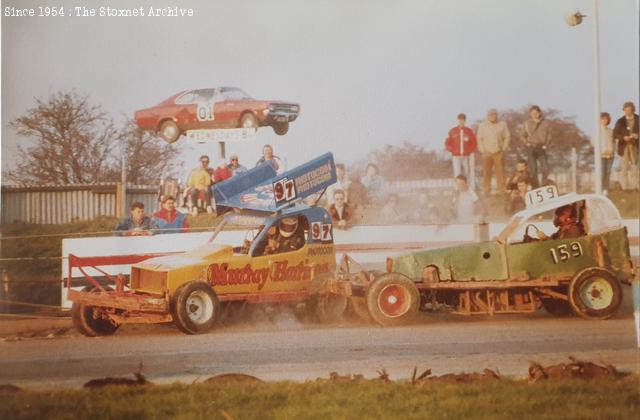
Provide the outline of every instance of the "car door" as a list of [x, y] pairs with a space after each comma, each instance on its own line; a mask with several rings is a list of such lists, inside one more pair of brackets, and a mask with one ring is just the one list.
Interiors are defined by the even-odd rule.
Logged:
[[183, 131], [197, 128], [198, 123], [197, 112], [197, 104], [196, 104], [198, 96], [194, 91], [189, 91], [176, 98], [173, 115], [180, 130]]

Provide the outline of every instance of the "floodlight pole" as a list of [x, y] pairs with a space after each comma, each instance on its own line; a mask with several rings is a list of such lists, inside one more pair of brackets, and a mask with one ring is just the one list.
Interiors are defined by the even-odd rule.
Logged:
[[593, 60], [594, 74], [595, 116], [594, 114], [595, 129], [593, 138], [594, 148], [595, 190], [596, 194], [602, 194], [602, 169], [601, 146], [601, 122], [600, 124], [601, 102], [600, 71], [599, 46], [599, 33], [598, 29], [599, 25], [598, 14], [598, 0], [593, 0], [593, 27], [592, 31], [593, 37]]

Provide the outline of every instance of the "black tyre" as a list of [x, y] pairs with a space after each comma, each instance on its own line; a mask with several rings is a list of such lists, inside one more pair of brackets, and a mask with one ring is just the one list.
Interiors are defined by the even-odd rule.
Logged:
[[372, 321], [372, 319], [368, 309], [366, 299], [362, 297], [357, 296], [353, 296], [349, 298], [349, 311], [359, 319], [363, 321], [370, 322]]
[[287, 134], [287, 133], [289, 129], [289, 122], [276, 122], [274, 123], [273, 124], [273, 129], [276, 134], [281, 136]]
[[172, 300], [172, 314], [174, 322], [179, 329], [188, 334], [200, 334], [205, 333], [211, 330], [220, 317], [221, 306], [215, 293], [207, 283], [196, 281], [184, 284], [176, 290], [175, 294]]
[[573, 313], [572, 309], [568, 301], [563, 300], [559, 299], [541, 299], [542, 305], [547, 312], [552, 315], [558, 317], [566, 317], [572, 315]]
[[308, 287], [311, 297], [308, 303], [309, 313], [312, 319], [322, 323], [333, 323], [342, 319], [346, 310], [349, 298], [328, 292], [328, 284], [334, 277], [330, 274], [320, 274], [312, 279]]
[[239, 121], [239, 127], [242, 128], [253, 128], [257, 129], [258, 127], [258, 122], [257, 118], [254, 114], [250, 112], [245, 112], [241, 117]]
[[605, 319], [613, 315], [620, 305], [622, 300], [622, 290], [618, 281], [609, 271], [599, 268], [590, 268], [583, 271], [573, 278], [570, 284], [568, 296], [570, 305], [574, 312], [581, 317], [587, 319]]
[[168, 143], [172, 143], [176, 141], [180, 136], [180, 131], [176, 123], [172, 120], [165, 120], [161, 125], [157, 134]]
[[404, 325], [412, 322], [415, 318], [419, 311], [420, 301], [420, 295], [415, 283], [408, 278], [400, 274], [395, 273], [391, 273], [382, 276], [372, 282], [366, 294], [366, 302], [369, 313], [373, 320], [384, 326], [391, 326]]
[[[86, 336], [94, 337], [112, 335], [120, 327], [108, 319], [104, 313], [102, 308], [74, 302], [71, 311], [73, 325], [80, 333]], [[89, 285], [82, 290], [86, 292], [91, 292], [99, 290]], [[105, 287], [108, 292], [112, 288]]]

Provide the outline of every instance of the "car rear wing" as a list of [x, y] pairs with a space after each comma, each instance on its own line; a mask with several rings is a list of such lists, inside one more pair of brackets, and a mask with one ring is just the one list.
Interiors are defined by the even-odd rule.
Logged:
[[267, 212], [275, 212], [285, 208], [314, 194], [323, 191], [337, 181], [334, 161], [332, 153], [326, 153], [306, 163], [279, 175], [275, 175], [275, 168], [267, 163], [214, 186], [214, 195], [217, 206], [225, 206], [240, 209]]

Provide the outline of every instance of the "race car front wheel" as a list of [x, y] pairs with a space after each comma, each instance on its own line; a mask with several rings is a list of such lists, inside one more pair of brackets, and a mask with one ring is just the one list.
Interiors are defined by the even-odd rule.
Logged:
[[174, 322], [179, 329], [188, 334], [198, 334], [205, 333], [211, 330], [220, 317], [220, 312], [221, 306], [215, 293], [208, 284], [200, 281], [194, 281], [185, 284], [176, 290], [175, 294], [172, 300], [172, 314]]
[[258, 128], [258, 121], [256, 117], [253, 113], [249, 112], [245, 112], [241, 117], [239, 121], [239, 127], [242, 128]]
[[604, 269], [598, 268], [589, 268], [584, 270], [574, 277], [570, 283], [568, 296], [571, 307], [576, 314], [585, 319], [605, 319], [611, 317], [620, 306], [622, 299], [622, 290], [619, 283], [612, 273]]
[[[81, 334], [91, 337], [111, 335], [120, 327], [109, 320], [105, 313], [103, 308], [88, 305], [74, 302], [71, 311], [73, 325]], [[89, 286], [83, 289], [84, 292], [95, 292], [99, 289]], [[111, 288], [105, 287], [105, 291], [111, 291]]]
[[162, 123], [158, 133], [160, 137], [169, 143], [173, 143], [178, 139], [180, 135], [180, 131], [176, 123], [171, 120], [167, 120]]
[[372, 282], [366, 294], [366, 301], [370, 316], [378, 323], [384, 326], [395, 326], [408, 324], [414, 320], [419, 310], [420, 304], [420, 294], [414, 282], [408, 278], [400, 274], [394, 273], [390, 273], [382, 276]]

